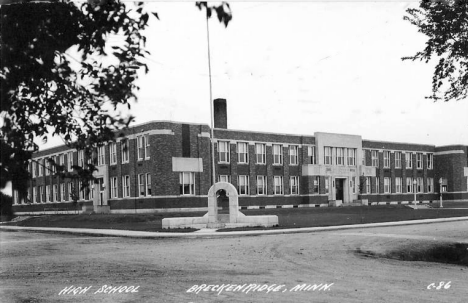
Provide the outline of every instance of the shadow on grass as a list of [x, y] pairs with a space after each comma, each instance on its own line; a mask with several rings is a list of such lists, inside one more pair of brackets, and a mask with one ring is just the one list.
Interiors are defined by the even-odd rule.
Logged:
[[395, 250], [380, 254], [370, 251], [364, 251], [359, 248], [356, 252], [360, 255], [365, 257], [384, 258], [406, 261], [416, 261], [433, 262], [468, 266], [468, 244], [458, 243], [434, 243], [436, 244], [416, 245], [406, 245]]

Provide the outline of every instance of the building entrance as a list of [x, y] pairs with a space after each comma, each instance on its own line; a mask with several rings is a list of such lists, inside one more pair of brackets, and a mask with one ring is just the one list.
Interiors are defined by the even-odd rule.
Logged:
[[343, 201], [344, 195], [344, 183], [345, 179], [335, 179], [335, 191], [336, 195], [335, 200], [339, 200]]

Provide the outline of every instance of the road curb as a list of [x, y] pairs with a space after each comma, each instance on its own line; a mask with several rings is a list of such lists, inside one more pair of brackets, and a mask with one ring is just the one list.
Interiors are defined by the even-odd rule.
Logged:
[[271, 235], [285, 234], [304, 233], [352, 229], [395, 226], [424, 224], [461, 221], [468, 220], [468, 217], [458, 217], [454, 218], [429, 219], [393, 222], [348, 225], [321, 227], [300, 228], [290, 229], [262, 230], [221, 232], [209, 231], [184, 233], [166, 232], [153, 232], [135, 231], [104, 229], [88, 229], [66, 228], [25, 227], [21, 226], [0, 226], [0, 230], [25, 231], [72, 234], [85, 235], [122, 237], [141, 238], [216, 238], [227, 237], [248, 236]]

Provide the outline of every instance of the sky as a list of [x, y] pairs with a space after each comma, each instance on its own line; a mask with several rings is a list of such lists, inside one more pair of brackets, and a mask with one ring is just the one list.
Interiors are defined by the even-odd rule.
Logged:
[[[229, 129], [305, 135], [312, 135], [316, 132], [326, 132], [361, 135], [363, 139], [439, 145], [468, 144], [468, 100], [435, 103], [424, 97], [430, 95], [434, 62], [402, 61], [401, 57], [413, 55], [424, 48], [426, 37], [408, 22], [403, 20], [406, 8], [417, 7], [418, 2], [361, 2], [348, 1], [344, 2], [230, 2], [233, 18], [227, 28], [215, 18], [210, 19], [209, 26], [213, 98], [226, 98]], [[147, 31], [147, 47], [151, 54], [147, 60], [150, 72], [139, 79], [140, 90], [138, 103], [132, 105], [131, 114], [136, 117], [135, 125], [154, 120], [169, 120], [181, 122], [210, 124], [210, 93], [208, 63], [207, 25], [204, 13], [200, 12], [193, 2], [147, 2], [147, 10], [157, 12], [160, 19], [150, 18], [150, 25]], [[50, 140], [43, 148], [61, 144], [61, 140]]]

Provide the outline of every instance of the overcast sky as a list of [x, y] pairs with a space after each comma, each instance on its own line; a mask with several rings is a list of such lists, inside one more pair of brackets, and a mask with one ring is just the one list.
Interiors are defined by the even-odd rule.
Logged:
[[[434, 63], [402, 61], [402, 57], [412, 55], [423, 49], [426, 38], [413, 26], [402, 18], [407, 8], [417, 6], [417, 2], [349, 2], [231, 2], [233, 18], [227, 29], [215, 19], [209, 21], [211, 49], [212, 84], [213, 98], [227, 98], [228, 116], [228, 128], [232, 129], [310, 135], [317, 131], [361, 135], [364, 139], [441, 145], [460, 144], [468, 145], [468, 100], [436, 103], [423, 97], [430, 95]], [[131, 108], [137, 124], [153, 120], [166, 120], [210, 124], [210, 117], [206, 19], [193, 2], [171, 3], [147, 3], [148, 10], [159, 12], [160, 21], [152, 18], [147, 33], [148, 45], [151, 55], [148, 59], [150, 72], [139, 80], [140, 87], [139, 102]], [[57, 144], [53, 139], [46, 147]]]

